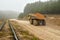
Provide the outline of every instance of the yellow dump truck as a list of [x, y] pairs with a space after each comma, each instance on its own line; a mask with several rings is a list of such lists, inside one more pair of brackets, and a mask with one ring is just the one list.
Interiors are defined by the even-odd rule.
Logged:
[[45, 16], [39, 13], [35, 13], [33, 14], [29, 14], [28, 16], [30, 23], [36, 26], [39, 25], [46, 25], [45, 18]]

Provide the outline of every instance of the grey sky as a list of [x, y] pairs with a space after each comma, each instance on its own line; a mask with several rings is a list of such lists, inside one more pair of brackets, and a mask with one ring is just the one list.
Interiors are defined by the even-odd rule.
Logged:
[[[25, 5], [28, 3], [32, 3], [32, 2], [35, 2], [40, 0], [0, 0], [0, 10], [13, 10], [13, 11], [19, 11], [19, 12], [23, 12]], [[41, 0], [44, 1], [44, 0]], [[45, 0], [45, 1], [47, 1]]]

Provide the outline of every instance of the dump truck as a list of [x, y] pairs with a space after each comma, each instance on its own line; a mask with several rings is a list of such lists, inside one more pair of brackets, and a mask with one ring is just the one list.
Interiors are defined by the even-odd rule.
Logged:
[[28, 15], [28, 18], [30, 22], [30, 24], [32, 24], [36, 26], [39, 25], [46, 25], [45, 17], [47, 17], [40, 13], [33, 13], [32, 15], [32, 13]]

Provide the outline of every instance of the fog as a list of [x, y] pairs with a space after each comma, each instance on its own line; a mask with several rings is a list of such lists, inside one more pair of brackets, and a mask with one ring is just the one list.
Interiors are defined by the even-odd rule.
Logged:
[[8, 19], [15, 18], [15, 20], [18, 16], [19, 15], [18, 12], [14, 11], [0, 11], [0, 18], [3, 19], [3, 18], [6, 19], [4, 18]]
[[[36, 2], [40, 0], [0, 0], [0, 18], [17, 18], [19, 14], [19, 13], [24, 11], [24, 6], [25, 8], [26, 4]], [[41, 0], [43, 2], [48, 0]]]
[[27, 3], [30, 3], [35, 2], [40, 0], [0, 0], [0, 10], [9, 10], [14, 11], [23, 12], [24, 8]]

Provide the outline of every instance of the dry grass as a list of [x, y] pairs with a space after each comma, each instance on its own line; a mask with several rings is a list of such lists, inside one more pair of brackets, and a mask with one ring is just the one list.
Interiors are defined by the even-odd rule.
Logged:
[[15, 22], [10, 22], [12, 23], [15, 28], [16, 26], [17, 32], [19, 32], [20, 35], [22, 35], [22, 39], [25, 40], [43, 40], [36, 37], [30, 33], [26, 30], [24, 29], [19, 25]]
[[1, 25], [3, 21], [0, 21], [0, 25]]
[[7, 23], [6, 24], [0, 32], [0, 40], [10, 40], [11, 39], [12, 40], [13, 38], [11, 31]]

